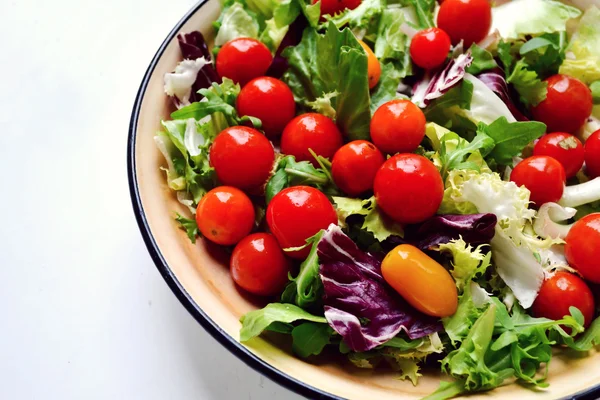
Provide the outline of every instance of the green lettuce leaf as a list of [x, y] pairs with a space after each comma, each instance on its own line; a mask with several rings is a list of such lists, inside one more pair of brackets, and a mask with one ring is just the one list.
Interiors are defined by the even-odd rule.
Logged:
[[471, 65], [466, 68], [466, 71], [472, 75], [476, 75], [480, 73], [497, 67], [497, 64], [492, 54], [488, 51], [478, 46], [477, 44], [473, 43], [469, 49], [472, 59]]
[[519, 60], [515, 65], [511, 73], [506, 79], [507, 83], [512, 84], [513, 86], [519, 94], [521, 102], [527, 106], [531, 105], [535, 106], [544, 100], [547, 94], [547, 82], [541, 80], [536, 72], [528, 69], [528, 67], [524, 60]]
[[306, 358], [312, 355], [316, 355], [320, 354], [326, 345], [330, 344], [332, 335], [334, 331], [329, 325], [321, 323], [309, 322], [305, 322], [293, 328], [291, 335], [293, 339], [293, 344], [292, 346], [294, 353], [303, 358]]
[[514, 0], [492, 8], [492, 30], [498, 29], [501, 37], [507, 40], [514, 40], [528, 36], [533, 36], [560, 31], [566, 31], [566, 24], [570, 19], [580, 17], [581, 11], [575, 8], [554, 0]]
[[436, 7], [436, 0], [401, 0], [400, 4], [404, 6], [410, 6], [414, 10], [416, 18], [416, 23], [413, 24], [416, 29], [420, 30], [430, 28], [435, 26], [434, 16], [434, 12]]
[[573, 35], [567, 50], [570, 56], [564, 61], [560, 68], [560, 73], [569, 75], [579, 79], [587, 84], [600, 79], [600, 9], [595, 6], [591, 6], [584, 14], [580, 21], [576, 31]]
[[381, 0], [363, 0], [357, 8], [351, 10], [347, 9], [333, 16], [329, 15], [325, 16], [326, 21], [321, 26], [322, 28], [328, 26], [329, 22], [334, 23], [336, 27], [340, 28], [347, 26], [354, 30], [357, 28], [367, 29], [373, 21], [377, 19], [384, 9], [386, 3]]
[[321, 35], [312, 29], [305, 29], [302, 40], [299, 45], [286, 48], [283, 53], [289, 63], [289, 68], [283, 76], [283, 80], [288, 84], [294, 94], [295, 101], [305, 108], [308, 102], [313, 102], [325, 94], [335, 92], [340, 93], [331, 99], [331, 105], [336, 111], [336, 122], [344, 134], [351, 140], [368, 138], [370, 121], [369, 94], [367, 71], [367, 56], [350, 29], [338, 30], [333, 23], [329, 23], [325, 34]]
[[175, 219], [179, 224], [182, 229], [186, 231], [188, 237], [192, 243], [195, 243], [196, 237], [199, 233], [198, 226], [195, 219], [189, 219], [184, 217], [177, 212]]
[[215, 25], [219, 29], [215, 38], [215, 46], [221, 46], [231, 40], [242, 37], [246, 37], [258, 39], [260, 26], [256, 14], [246, 9], [242, 3], [234, 2], [233, 4], [225, 6], [220, 16]]
[[259, 335], [273, 323], [281, 323], [288, 324], [300, 320], [324, 324], [328, 323], [325, 318], [321, 316], [316, 316], [311, 314], [299, 307], [292, 304], [276, 303], [271, 303], [262, 309], [252, 311], [244, 315], [240, 320], [242, 327], [240, 331], [240, 341], [245, 342]]
[[481, 245], [475, 248], [466, 243], [462, 238], [439, 245], [439, 250], [443, 252], [448, 252], [453, 256], [452, 267], [450, 272], [454, 279], [459, 290], [463, 290], [472, 279], [483, 274], [491, 264], [491, 252], [483, 253], [482, 250], [488, 245]]
[[351, 215], [359, 215], [364, 216], [364, 220], [360, 229], [372, 233], [375, 239], [381, 242], [393, 235], [399, 236], [403, 237], [404, 233], [401, 225], [394, 222], [380, 211], [376, 204], [374, 196], [366, 200], [334, 196], [333, 200], [341, 223], [344, 227], [346, 218]]
[[590, 91], [591, 89], [594, 104], [596, 105], [600, 104], [600, 81], [594, 81], [590, 86]]

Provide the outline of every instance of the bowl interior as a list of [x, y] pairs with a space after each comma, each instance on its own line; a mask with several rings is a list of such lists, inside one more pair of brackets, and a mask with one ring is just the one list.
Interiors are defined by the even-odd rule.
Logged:
[[[222, 343], [252, 366], [271, 377], [300, 391], [309, 397], [389, 400], [421, 398], [438, 388], [440, 376], [436, 369], [425, 371], [416, 387], [409, 382], [399, 380], [393, 371], [382, 370], [370, 371], [355, 368], [335, 359], [321, 360], [316, 363], [310, 363], [294, 357], [286, 342], [275, 336], [256, 338], [244, 345], [239, 343], [240, 315], [263, 305], [257, 300], [238, 291], [228, 273], [228, 255], [218, 248], [200, 239], [194, 246], [184, 232], [178, 228], [173, 218], [175, 212], [185, 214], [186, 210], [177, 201], [173, 192], [168, 188], [164, 174], [159, 168], [165, 164], [162, 156], [155, 146], [153, 137], [160, 128], [160, 121], [169, 117], [172, 107], [163, 90], [163, 74], [172, 71], [181, 58], [175, 34], [199, 29], [208, 39], [213, 37], [212, 21], [217, 19], [220, 6], [218, 0], [209, 0], [197, 6], [170, 35], [151, 66], [138, 96], [131, 127], [130, 166], [132, 193], [139, 223], [151, 253], [161, 272], [176, 294], [193, 315]], [[527, 390], [517, 385], [508, 385], [486, 394], [474, 395], [469, 398], [512, 398], [524, 399], [565, 397], [586, 390], [600, 384], [600, 355], [594, 352], [587, 357], [579, 357], [563, 352], [552, 360], [549, 373], [550, 388], [542, 392]]]

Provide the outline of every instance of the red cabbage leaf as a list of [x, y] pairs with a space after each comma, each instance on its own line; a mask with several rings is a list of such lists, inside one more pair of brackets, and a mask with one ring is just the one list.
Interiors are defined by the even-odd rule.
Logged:
[[373, 255], [360, 250], [354, 242], [335, 225], [330, 226], [319, 242], [317, 249], [320, 262], [320, 276], [323, 283], [325, 317], [330, 326], [341, 336], [350, 349], [357, 352], [368, 351], [388, 341], [403, 331], [413, 340], [441, 330], [442, 326], [438, 320], [420, 313], [409, 305], [386, 284], [381, 273], [381, 260]]

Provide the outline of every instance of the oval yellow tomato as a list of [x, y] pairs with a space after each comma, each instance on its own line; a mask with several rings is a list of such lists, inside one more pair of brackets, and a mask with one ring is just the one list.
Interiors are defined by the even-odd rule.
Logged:
[[368, 59], [368, 76], [369, 88], [371, 89], [376, 86], [380, 78], [381, 72], [381, 67], [379, 62], [377, 58], [373, 52], [362, 40], [358, 40], [358, 41], [366, 52]]
[[387, 283], [395, 289], [407, 302], [420, 311], [428, 315], [436, 317], [445, 317], [455, 314], [458, 303], [458, 296], [455, 282], [447, 270], [434, 260], [412, 245], [404, 244], [398, 246], [388, 253], [382, 263], [382, 274]]

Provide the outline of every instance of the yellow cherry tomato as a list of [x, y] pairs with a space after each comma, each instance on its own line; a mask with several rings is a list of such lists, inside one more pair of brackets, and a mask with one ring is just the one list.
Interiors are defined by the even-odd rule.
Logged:
[[404, 244], [398, 246], [388, 253], [382, 263], [382, 273], [384, 278], [407, 302], [420, 311], [428, 315], [436, 317], [445, 317], [453, 315], [456, 311], [458, 303], [458, 296], [455, 282], [447, 270], [434, 260], [412, 245]]
[[368, 74], [369, 88], [371, 89], [376, 86], [380, 78], [381, 72], [381, 67], [379, 62], [372, 50], [361, 40], [357, 40], [361, 45], [367, 54], [368, 60]]

